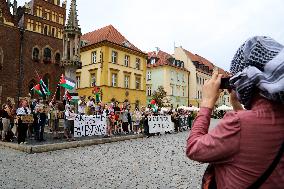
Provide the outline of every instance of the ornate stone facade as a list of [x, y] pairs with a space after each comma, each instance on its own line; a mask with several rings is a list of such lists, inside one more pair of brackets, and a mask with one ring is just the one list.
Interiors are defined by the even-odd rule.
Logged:
[[[60, 4], [60, 0], [33, 0], [21, 7], [17, 7], [17, 1], [12, 2], [5, 0], [0, 0], [0, 65], [0, 81], [2, 88], [1, 103], [5, 102], [8, 97], [13, 98], [17, 102], [20, 97], [26, 97], [31, 93], [32, 97], [37, 96], [30, 89], [40, 81], [36, 73], [38, 71], [39, 76], [44, 79], [49, 88], [50, 91], [54, 94], [61, 75], [65, 71], [60, 65], [62, 57], [63, 42], [62, 42], [66, 11], [66, 1]], [[55, 99], [60, 99], [63, 95], [63, 91], [58, 91]], [[3, 51], [1, 54], [1, 47]]]

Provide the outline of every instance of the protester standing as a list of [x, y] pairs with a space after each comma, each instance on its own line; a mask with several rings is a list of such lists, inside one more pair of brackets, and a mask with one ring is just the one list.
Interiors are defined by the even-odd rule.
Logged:
[[66, 106], [65, 112], [65, 116], [66, 120], [65, 118], [64, 129], [64, 134], [67, 140], [67, 141], [76, 140], [73, 138], [72, 131], [72, 126], [74, 131], [74, 127], [75, 113], [73, 107], [71, 107], [68, 103]]
[[26, 143], [25, 139], [26, 140], [28, 125], [27, 123], [22, 123], [21, 117], [19, 116], [25, 115], [31, 114], [31, 110], [28, 108], [28, 104], [27, 100], [22, 100], [20, 103], [20, 105], [16, 112], [16, 113], [18, 117], [19, 115], [18, 124], [18, 144], [26, 144]]
[[128, 126], [128, 110], [126, 109], [124, 109], [122, 113], [122, 127], [124, 134], [128, 134], [129, 133]]
[[141, 113], [138, 108], [136, 108], [133, 115], [134, 130], [135, 135], [136, 134], [140, 133], [139, 132], [141, 119], [142, 116]]
[[85, 96], [81, 96], [79, 101], [78, 102], [78, 114], [81, 115], [85, 115], [86, 113], [86, 107]]
[[0, 111], [0, 116], [2, 120], [2, 131], [1, 135], [2, 137], [2, 141], [7, 141], [10, 140], [8, 141], [12, 140], [7, 138], [9, 137], [7, 136], [9, 131], [10, 131], [10, 115], [9, 117], [10, 112], [9, 108], [7, 104], [3, 104], [2, 107], [2, 109]]

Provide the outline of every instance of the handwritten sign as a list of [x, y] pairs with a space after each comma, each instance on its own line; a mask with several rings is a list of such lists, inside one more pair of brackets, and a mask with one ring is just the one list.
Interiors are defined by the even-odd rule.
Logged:
[[19, 123], [19, 119], [20, 121], [21, 119], [22, 123], [33, 123], [34, 122], [34, 118], [32, 114], [27, 114], [29, 115], [25, 115], [17, 116], [17, 117], [15, 122], [18, 123]]
[[77, 115], [76, 115], [74, 123], [74, 137], [90, 136], [99, 135], [105, 135], [106, 133], [106, 117], [102, 115], [87, 116]]
[[184, 128], [189, 126], [189, 117], [187, 116], [180, 116], [179, 121], [179, 127], [180, 127]]
[[174, 130], [174, 125], [172, 121], [170, 116], [150, 116], [149, 118], [148, 116], [149, 132], [150, 133], [156, 133], [160, 132], [161, 133], [170, 131]]

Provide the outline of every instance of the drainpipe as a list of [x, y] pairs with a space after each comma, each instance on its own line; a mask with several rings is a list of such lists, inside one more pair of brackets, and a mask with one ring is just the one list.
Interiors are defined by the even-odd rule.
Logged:
[[18, 105], [19, 103], [19, 99], [22, 95], [22, 87], [24, 74], [23, 71], [24, 67], [23, 60], [23, 50], [24, 34], [24, 28], [20, 28], [20, 49], [19, 66], [19, 71], [18, 86], [17, 103]]

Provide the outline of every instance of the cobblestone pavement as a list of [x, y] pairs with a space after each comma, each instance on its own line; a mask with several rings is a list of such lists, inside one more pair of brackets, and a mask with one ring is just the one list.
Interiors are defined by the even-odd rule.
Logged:
[[[185, 155], [185, 146], [188, 130], [181, 133], [144, 138], [81, 148], [62, 150], [53, 152], [37, 154], [28, 154], [0, 147], [0, 188], [34, 188], [38, 189], [49, 188], [62, 188], [66, 189], [89, 188], [96, 188], [100, 189], [109, 188], [139, 188], [143, 189], [148, 188], [158, 188], [162, 189], [173, 188], [200, 188], [201, 177], [207, 164], [202, 164], [189, 160]], [[216, 121], [212, 123], [213, 127], [217, 122]]]

